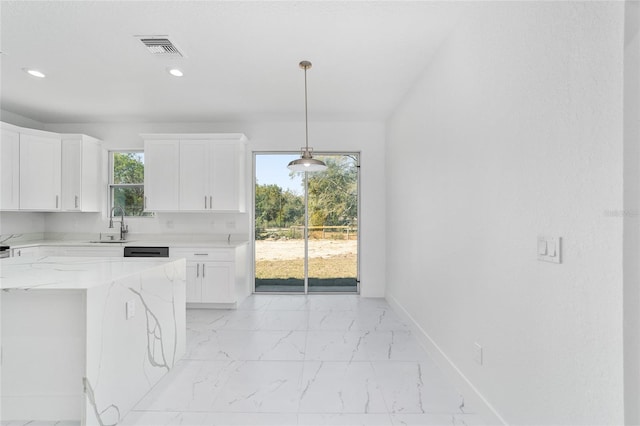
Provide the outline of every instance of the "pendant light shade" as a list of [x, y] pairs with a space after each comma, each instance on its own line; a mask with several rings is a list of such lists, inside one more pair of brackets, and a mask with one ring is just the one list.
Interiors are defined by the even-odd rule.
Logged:
[[308, 118], [307, 95], [307, 76], [306, 78], [307, 70], [313, 65], [308, 61], [303, 61], [298, 65], [304, 70], [305, 80], [305, 147], [301, 148], [301, 158], [290, 162], [287, 166], [289, 170], [296, 172], [317, 172], [326, 170], [327, 168], [326, 164], [320, 160], [314, 159], [312, 155], [313, 149], [308, 146]]

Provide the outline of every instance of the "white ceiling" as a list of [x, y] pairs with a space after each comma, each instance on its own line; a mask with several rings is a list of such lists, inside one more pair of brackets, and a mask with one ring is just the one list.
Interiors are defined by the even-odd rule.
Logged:
[[[460, 7], [458, 3], [419, 1], [258, 1], [1, 1], [0, 6], [1, 108], [45, 123], [135, 121], [170, 121], [175, 122], [303, 119], [304, 115], [304, 73], [298, 66], [299, 60], [308, 59], [314, 64], [308, 75], [310, 120], [379, 120], [387, 117], [427, 65], [430, 58], [455, 23]], [[152, 56], [134, 35], [167, 35], [186, 55], [181, 59], [162, 59]], [[46, 73], [46, 79], [36, 79], [21, 70], [31, 66]], [[166, 72], [169, 66], [180, 67], [186, 75], [181, 78], [172, 77]]]

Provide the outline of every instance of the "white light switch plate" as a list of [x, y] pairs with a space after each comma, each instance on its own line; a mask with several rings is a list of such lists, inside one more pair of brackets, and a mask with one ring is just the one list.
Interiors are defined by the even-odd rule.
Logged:
[[[539, 236], [537, 241], [538, 255], [538, 260], [546, 262], [556, 263], [561, 264], [561, 256], [562, 250], [561, 241], [561, 237], [555, 237]], [[540, 249], [544, 247], [544, 250]]]

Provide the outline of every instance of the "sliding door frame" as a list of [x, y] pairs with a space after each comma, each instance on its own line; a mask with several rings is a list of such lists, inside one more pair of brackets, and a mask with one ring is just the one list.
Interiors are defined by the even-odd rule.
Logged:
[[[309, 222], [308, 201], [308, 180], [306, 175], [304, 179], [305, 216], [304, 239], [304, 292], [261, 292], [257, 294], [279, 294], [294, 295], [298, 294], [302, 295], [315, 294], [355, 294], [360, 295], [360, 285], [361, 223], [361, 175], [360, 171], [361, 161], [361, 152], [357, 151], [314, 151], [314, 156], [353, 156], [357, 159], [356, 163], [357, 179], [357, 222], [358, 226], [357, 239], [356, 276], [356, 293], [346, 292], [308, 292], [308, 263], [309, 259], [308, 252], [308, 246], [309, 242], [308, 233]], [[255, 243], [256, 239], [255, 230], [256, 168], [256, 157], [259, 155], [299, 155], [301, 151], [285, 151], [269, 150], [267, 151], [252, 151], [251, 189], [250, 217], [251, 225], [250, 235], [251, 241], [251, 252], [250, 256], [252, 264], [250, 277], [252, 281], [252, 293], [256, 294], [256, 269]], [[282, 168], [286, 168], [285, 163]]]

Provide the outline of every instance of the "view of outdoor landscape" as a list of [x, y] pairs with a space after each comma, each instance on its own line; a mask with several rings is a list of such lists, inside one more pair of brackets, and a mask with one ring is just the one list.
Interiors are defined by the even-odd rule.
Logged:
[[263, 154], [256, 157], [255, 215], [256, 257], [256, 291], [283, 291], [304, 292], [305, 257], [308, 261], [308, 277], [309, 291], [344, 292], [357, 292], [358, 204], [358, 182], [357, 157], [350, 155], [337, 155], [317, 157], [327, 164], [327, 171], [307, 174], [308, 202], [308, 250], [305, 256], [305, 190], [304, 174], [289, 172], [285, 165], [296, 156]]
[[111, 192], [111, 206], [123, 206], [126, 216], [147, 216], [153, 214], [144, 211], [144, 152], [113, 152], [112, 167], [113, 165], [110, 188]]

